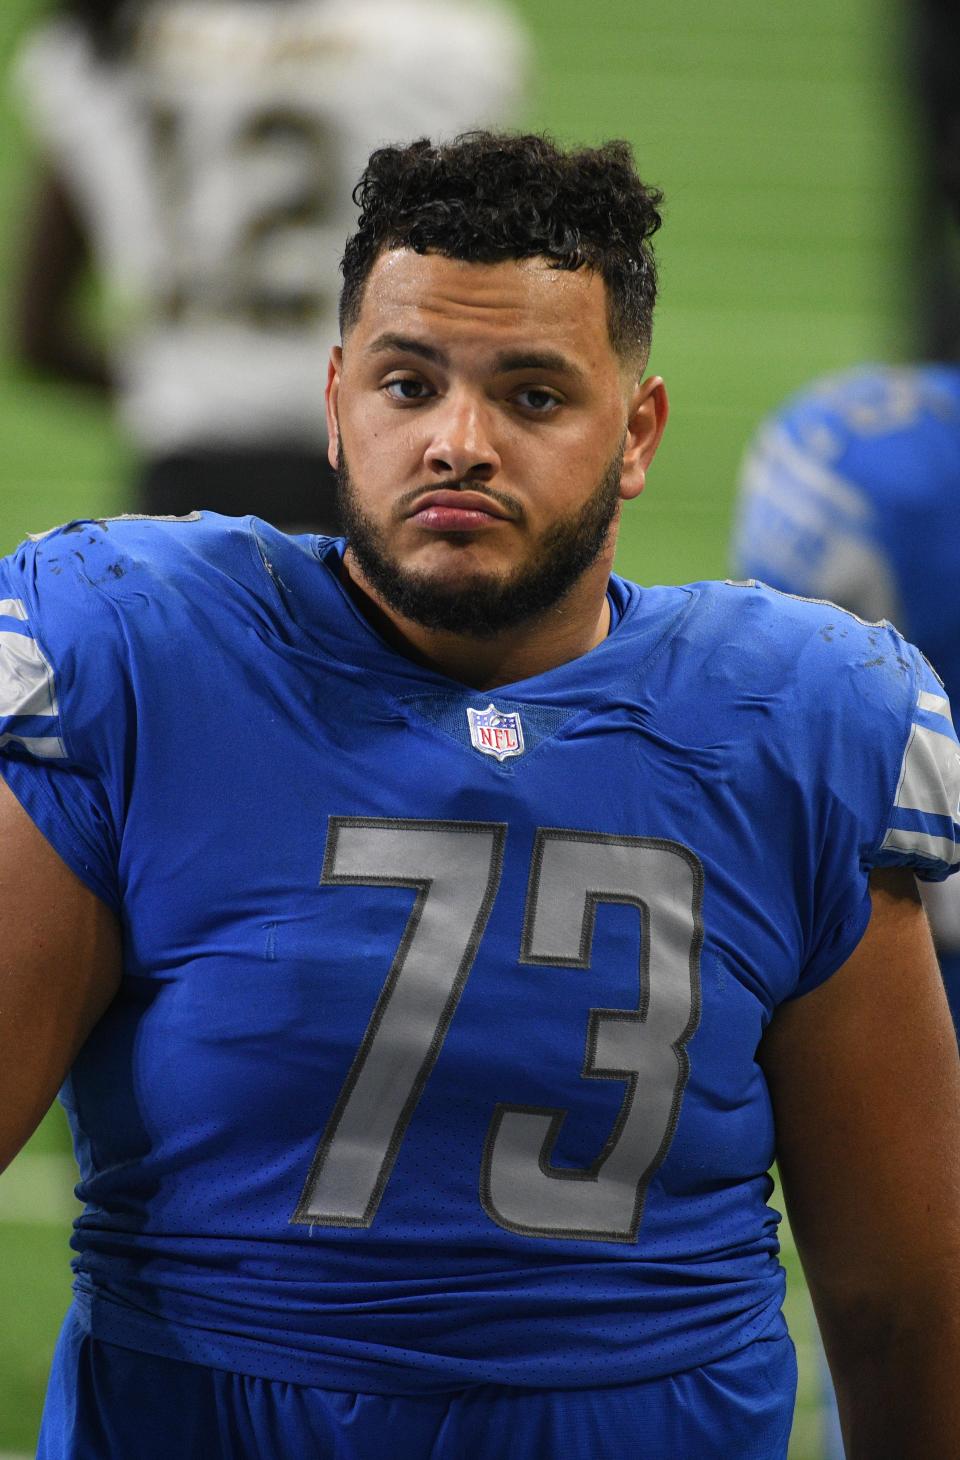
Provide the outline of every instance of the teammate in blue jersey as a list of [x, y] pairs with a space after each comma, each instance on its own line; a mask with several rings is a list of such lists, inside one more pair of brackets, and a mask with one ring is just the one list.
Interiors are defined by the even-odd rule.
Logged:
[[750, 585], [643, 589], [610, 572], [621, 506], [640, 494], [667, 417], [663, 381], [646, 375], [659, 195], [639, 182], [625, 144], [564, 154], [542, 138], [480, 135], [374, 153], [359, 190], [361, 221], [343, 260], [342, 347], [333, 350], [326, 399], [348, 539], [288, 538], [250, 518], [79, 522], [28, 543], [2, 565], [2, 762], [0, 1159], [10, 1160], [60, 1086], [75, 1133], [86, 1208], [75, 1229], [76, 1298], [55, 1354], [39, 1452], [43, 1459], [304, 1456], [412, 1460], [783, 1460], [795, 1380], [768, 1171], [776, 1154], [838, 1381], [853, 1460], [909, 1460], [960, 1451], [960, 1068], [914, 876], [937, 881], [958, 864], [960, 756], [941, 682], [894, 630]]
[[[960, 688], [960, 367], [948, 363], [893, 367], [865, 367], [822, 381], [792, 398], [760, 430], [745, 460], [734, 550], [739, 569], [790, 592], [830, 599], [868, 619], [889, 618], [924, 649], [956, 703]], [[960, 1029], [960, 880], [926, 887], [925, 894], [955, 1022]]]

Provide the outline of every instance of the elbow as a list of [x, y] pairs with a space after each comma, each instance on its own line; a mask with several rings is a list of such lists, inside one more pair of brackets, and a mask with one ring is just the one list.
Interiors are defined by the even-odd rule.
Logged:
[[817, 1315], [840, 1402], [867, 1398], [895, 1391], [902, 1383], [915, 1387], [945, 1362], [953, 1373], [960, 1372], [960, 1271], [952, 1271], [948, 1264], [936, 1283], [920, 1282], [906, 1292], [862, 1294], [842, 1303], [815, 1302]]

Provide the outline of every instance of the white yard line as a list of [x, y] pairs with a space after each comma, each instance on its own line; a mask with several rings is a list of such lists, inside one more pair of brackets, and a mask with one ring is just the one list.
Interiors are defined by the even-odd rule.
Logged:
[[[72, 1193], [78, 1177], [76, 1165], [71, 1156], [53, 1153], [47, 1154], [28, 1151], [22, 1153], [0, 1178], [0, 1223], [29, 1223], [61, 1227], [70, 1223], [81, 1208]], [[0, 1454], [0, 1460], [11, 1460], [11, 1457]]]

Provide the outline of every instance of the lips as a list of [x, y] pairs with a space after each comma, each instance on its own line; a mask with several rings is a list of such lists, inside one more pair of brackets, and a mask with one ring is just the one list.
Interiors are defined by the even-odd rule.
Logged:
[[480, 530], [511, 519], [504, 508], [484, 493], [459, 490], [439, 490], [427, 493], [417, 499], [408, 515], [419, 526], [428, 530], [462, 532]]

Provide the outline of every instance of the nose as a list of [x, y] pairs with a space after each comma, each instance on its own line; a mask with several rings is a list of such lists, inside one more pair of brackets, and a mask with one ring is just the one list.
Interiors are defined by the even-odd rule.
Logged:
[[490, 414], [486, 404], [472, 396], [459, 394], [447, 396], [440, 409], [432, 413], [431, 425], [433, 433], [425, 452], [425, 464], [434, 475], [456, 481], [465, 480], [490, 481], [501, 468], [500, 458], [492, 438]]

